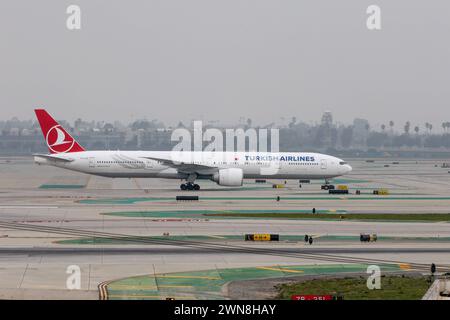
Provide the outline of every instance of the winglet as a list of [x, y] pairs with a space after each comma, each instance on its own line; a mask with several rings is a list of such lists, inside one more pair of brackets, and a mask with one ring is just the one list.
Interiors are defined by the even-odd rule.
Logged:
[[85, 151], [85, 149], [75, 141], [75, 140], [62, 126], [49, 115], [46, 110], [42, 109], [34, 109], [41, 128], [42, 132], [50, 153], [52, 154], [65, 153], [78, 152]]

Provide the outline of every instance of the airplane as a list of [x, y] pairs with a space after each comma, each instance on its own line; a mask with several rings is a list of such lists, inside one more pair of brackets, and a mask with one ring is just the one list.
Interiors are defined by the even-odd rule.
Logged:
[[194, 181], [204, 179], [209, 179], [222, 186], [238, 187], [243, 185], [243, 179], [325, 179], [326, 183], [329, 179], [349, 173], [353, 169], [348, 163], [341, 159], [325, 154], [305, 152], [281, 152], [277, 153], [261, 152], [177, 151], [87, 151], [56, 121], [43, 109], [36, 109], [35, 112], [50, 154], [34, 154], [35, 163], [42, 165], [48, 165], [93, 175], [115, 178], [155, 178], [180, 179], [187, 182], [180, 185], [180, 190], [200, 190], [200, 186]]

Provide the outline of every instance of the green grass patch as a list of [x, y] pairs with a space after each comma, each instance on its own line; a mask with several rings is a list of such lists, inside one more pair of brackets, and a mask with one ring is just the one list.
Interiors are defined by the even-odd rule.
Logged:
[[[167, 210], [165, 211], [130, 211], [118, 212], [102, 213], [105, 215], [118, 216], [133, 217], [137, 217], [144, 218], [142, 217], [155, 218], [203, 218], [206, 216], [213, 216], [221, 217], [222, 214], [244, 214], [250, 217], [257, 217], [258, 214], [267, 214], [267, 210], [170, 210], [172, 211]], [[273, 210], [269, 212], [276, 215], [281, 214], [309, 214], [313, 211], [309, 210]], [[330, 212], [339, 213], [345, 213], [345, 210], [316, 210], [317, 213], [325, 214]]]
[[420, 277], [398, 276], [390, 275], [381, 277], [381, 289], [369, 290], [366, 285], [367, 277], [349, 277], [334, 279], [317, 279], [299, 282], [291, 284], [283, 284], [277, 287], [279, 291], [277, 299], [291, 299], [292, 295], [306, 294], [323, 295], [336, 295], [343, 296], [344, 300], [417, 300], [421, 299], [428, 289], [430, 285], [427, 277]]
[[105, 215], [143, 218], [161, 218], [184, 219], [202, 219], [206, 218], [211, 219], [243, 219], [247, 218], [254, 219], [297, 219], [320, 220], [330, 220], [387, 221], [414, 221], [433, 222], [450, 221], [450, 213], [423, 213], [401, 214], [395, 213], [391, 214], [385, 213], [346, 213], [346, 210], [318, 210], [313, 215], [311, 210], [299, 209], [301, 210], [273, 210], [269, 211], [265, 210], [184, 210], [162, 211], [134, 211], [114, 212], [102, 213]]
[[318, 213], [314, 214], [310, 213], [278, 213], [269, 212], [265, 213], [254, 213], [250, 214], [246, 213], [226, 213], [204, 214], [204, 216], [213, 217], [244, 218], [257, 218], [296, 219], [331, 220], [368, 220], [372, 221], [376, 220], [381, 221], [424, 221], [429, 222], [450, 221], [450, 213], [445, 213], [441, 214], [436, 213], [424, 214], [381, 214], [377, 213], [365, 214], [331, 213]]
[[85, 187], [85, 185], [67, 185], [49, 184], [44, 184], [39, 187], [41, 189], [80, 189]]

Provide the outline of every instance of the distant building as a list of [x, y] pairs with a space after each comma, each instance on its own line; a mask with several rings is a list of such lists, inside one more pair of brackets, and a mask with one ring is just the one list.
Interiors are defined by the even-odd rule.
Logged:
[[367, 145], [367, 140], [369, 133], [370, 126], [368, 120], [359, 118], [355, 118], [353, 122], [353, 140], [352, 142], [353, 146], [364, 147]]
[[321, 123], [317, 138], [317, 142], [321, 147], [326, 148], [332, 147], [334, 144], [335, 137], [333, 137], [333, 117], [331, 112], [329, 111], [325, 111], [322, 116], [321, 121]]
[[325, 111], [322, 116], [321, 121], [322, 126], [328, 127], [328, 128], [332, 127], [333, 123], [333, 117], [331, 112], [329, 111]]

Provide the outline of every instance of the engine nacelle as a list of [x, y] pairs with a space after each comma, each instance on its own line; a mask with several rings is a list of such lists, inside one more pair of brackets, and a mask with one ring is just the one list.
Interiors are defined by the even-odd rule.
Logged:
[[222, 186], [242, 186], [243, 182], [243, 170], [238, 168], [231, 168], [227, 169], [221, 169], [213, 175], [212, 180], [218, 184]]

